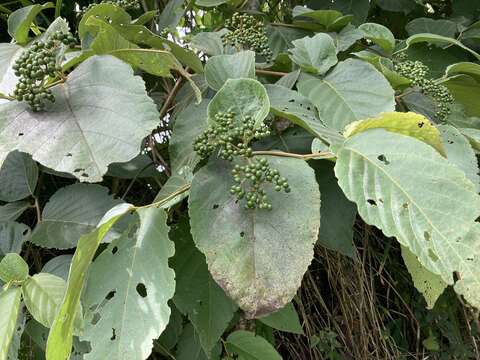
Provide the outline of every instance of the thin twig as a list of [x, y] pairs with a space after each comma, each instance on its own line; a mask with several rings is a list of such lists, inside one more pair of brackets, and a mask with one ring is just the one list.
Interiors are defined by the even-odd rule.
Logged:
[[160, 119], [164, 119], [163, 118], [168, 112], [168, 110], [175, 97], [181, 86], [183, 81], [183, 77], [181, 75], [176, 81], [175, 85], [169, 93], [160, 111]]

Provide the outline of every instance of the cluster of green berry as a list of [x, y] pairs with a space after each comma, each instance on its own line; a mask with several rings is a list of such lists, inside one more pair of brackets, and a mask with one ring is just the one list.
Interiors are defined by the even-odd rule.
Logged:
[[225, 20], [225, 26], [230, 32], [223, 35], [222, 39], [225, 45], [229, 44], [235, 46], [239, 45], [252, 50], [264, 57], [268, 63], [271, 59], [273, 54], [268, 45], [268, 37], [267, 37], [264, 24], [256, 19], [252, 16], [247, 14], [235, 13], [232, 18]]
[[98, 3], [96, 2], [89, 4], [89, 5], [82, 8], [79, 13], [79, 16], [82, 16], [88, 11], [95, 6], [101, 3], [102, 4], [109, 4], [117, 6], [122, 8], [125, 10], [139, 10], [141, 9], [141, 5], [139, 0], [105, 0]]
[[405, 60], [400, 62], [395, 62], [395, 71], [401, 75], [411, 80], [412, 80], [412, 85], [420, 88], [423, 92], [434, 100], [437, 107], [436, 116], [440, 121], [444, 119], [450, 114], [450, 105], [453, 103], [454, 99], [447, 88], [441, 84], [437, 84], [434, 80], [428, 78], [429, 69], [425, 64], [420, 61]]
[[[265, 183], [271, 183], [275, 185], [275, 190], [278, 191], [284, 190], [288, 194], [291, 190], [291, 189], [286, 178], [280, 176], [279, 170], [271, 168], [266, 158], [257, 158], [246, 165], [236, 165], [232, 170], [232, 175], [234, 180], [237, 184], [231, 186], [230, 191], [231, 194], [236, 196], [238, 200], [246, 198], [246, 208], [252, 209], [258, 207], [261, 209], [265, 209], [272, 210], [272, 205], [268, 201], [268, 197], [265, 191], [262, 187]], [[247, 193], [242, 186], [246, 181], [250, 181], [250, 188]]]
[[26, 101], [30, 106], [33, 111], [42, 111], [45, 107], [45, 100], [54, 102], [55, 98], [51, 91], [46, 87], [49, 77], [55, 77], [57, 73], [61, 72], [61, 67], [57, 65], [57, 56], [58, 50], [61, 44], [72, 47], [76, 45], [76, 40], [71, 33], [55, 32], [49, 36], [45, 42], [36, 41], [17, 59], [12, 67], [16, 76], [20, 78], [13, 92], [12, 97], [19, 101]]
[[224, 113], [220, 112], [215, 115], [214, 124], [208, 127], [194, 142], [194, 149], [202, 159], [207, 158], [216, 151], [219, 158], [229, 161], [238, 160], [246, 165], [236, 164], [231, 172], [235, 183], [230, 189], [230, 193], [236, 196], [237, 200], [246, 199], [245, 207], [249, 209], [257, 208], [264, 209], [272, 209], [271, 205], [268, 201], [268, 197], [263, 187], [267, 183], [273, 184], [276, 191], [290, 192], [290, 187], [286, 178], [281, 177], [279, 171], [271, 168], [267, 159], [253, 157], [253, 152], [250, 144], [251, 140], [264, 138], [270, 134], [269, 128], [265, 124], [256, 128], [254, 119], [248, 117], [240, 124], [235, 123], [235, 114], [231, 112]]

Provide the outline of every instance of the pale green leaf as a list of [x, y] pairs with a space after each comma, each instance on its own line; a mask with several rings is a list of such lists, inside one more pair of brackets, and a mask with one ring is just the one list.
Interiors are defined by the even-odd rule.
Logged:
[[[4, 94], [11, 94], [17, 82], [17, 78], [14, 73], [12, 66], [17, 57], [25, 50], [21, 47], [15, 44], [7, 43], [0, 43], [0, 92]], [[0, 104], [8, 101], [0, 98]]]
[[174, 271], [168, 267], [168, 260], [174, 253], [173, 243], [169, 240], [165, 210], [152, 207], [136, 210], [141, 220], [137, 232], [127, 231], [121, 238], [113, 242], [92, 264], [84, 298], [86, 306], [92, 311], [92, 321], [86, 323], [81, 339], [91, 342], [92, 351], [85, 355], [85, 359], [107, 359], [144, 360], [151, 354], [154, 339], [158, 338], [169, 322], [170, 309], [167, 303], [174, 295], [175, 284]]
[[102, 176], [107, 170], [109, 164], [116, 162], [125, 162], [135, 157], [140, 151], [142, 139], [158, 125], [158, 112], [153, 102], [147, 95], [142, 79], [133, 75], [133, 71], [129, 65], [111, 56], [92, 56], [77, 67], [69, 76], [66, 82], [52, 88], [57, 102], [48, 106], [45, 112], [31, 112], [26, 104], [14, 102], [0, 106], [0, 163], [9, 152], [16, 149], [32, 154], [33, 158], [42, 164], [57, 171], [71, 173], [83, 181], [95, 182], [102, 180]]
[[246, 118], [249, 117], [254, 120], [256, 126], [260, 126], [268, 114], [270, 109], [269, 99], [265, 88], [261, 83], [253, 79], [228, 79], [212, 99], [208, 105], [208, 119], [209, 123], [213, 123], [216, 114], [220, 112], [226, 113], [230, 111], [234, 113], [234, 122], [238, 124], [242, 124], [246, 123]]
[[274, 59], [280, 54], [283, 53], [287, 53], [287, 50], [293, 46], [292, 41], [311, 35], [309, 31], [304, 30], [290, 27], [282, 26], [275, 26], [271, 25], [267, 26], [267, 30], [266, 30], [269, 41], [268, 42], [269, 47], [272, 51]]
[[243, 51], [230, 55], [219, 55], [210, 57], [205, 66], [205, 77], [208, 84], [213, 90], [219, 90], [228, 79], [250, 78], [255, 79], [255, 52], [248, 50], [247, 51]]
[[288, 332], [296, 334], [303, 334], [303, 330], [296, 310], [292, 303], [288, 303], [286, 306], [279, 310], [264, 317], [257, 318], [259, 321], [273, 328], [284, 332]]
[[333, 39], [338, 52], [347, 51], [351, 46], [364, 37], [364, 33], [352, 25], [350, 24], [345, 27], [338, 33], [328, 33]]
[[12, 221], [6, 222], [0, 222], [0, 256], [9, 253], [21, 253], [22, 245], [24, 241], [28, 236], [30, 228], [26, 224], [19, 223]]
[[25, 312], [25, 307], [21, 304], [19, 309], [17, 321], [11, 343], [9, 348], [9, 352], [7, 358], [9, 360], [22, 360], [21, 346], [25, 346], [22, 342], [23, 335], [25, 328], [26, 319]]
[[271, 166], [279, 170], [282, 176], [288, 179], [292, 191], [288, 194], [275, 192], [272, 187], [266, 187], [266, 192], [272, 204], [272, 210], [254, 209], [246, 209], [243, 202], [238, 202], [230, 195], [229, 190], [234, 183], [230, 173], [232, 165], [223, 161], [212, 161], [195, 174], [189, 199], [189, 209], [192, 235], [197, 246], [205, 255], [212, 276], [231, 298], [236, 301], [249, 317], [265, 315], [281, 308], [292, 299], [313, 256], [313, 246], [317, 238], [320, 221], [320, 196], [313, 171], [304, 161], [290, 158], [266, 157]]
[[38, 177], [38, 169], [37, 165], [28, 154], [17, 151], [13, 151], [8, 154], [0, 169], [0, 200], [10, 202], [23, 199], [34, 194], [35, 189]]
[[41, 222], [38, 223], [28, 240], [36, 245], [49, 248], [66, 249], [75, 247], [80, 237], [85, 234], [93, 231], [106, 212], [122, 201], [113, 199], [108, 193], [108, 189], [99, 185], [87, 184], [74, 184], [60, 189], [52, 196], [46, 204], [43, 210]]
[[283, 76], [278, 80], [276, 81], [275, 85], [279, 85], [285, 87], [289, 89], [292, 89], [297, 81], [299, 76], [300, 76], [301, 70], [302, 69], [298, 69], [296, 70], [291, 72]]
[[319, 112], [320, 118], [327, 126], [339, 131], [343, 131], [344, 127], [354, 121], [376, 116], [382, 112], [395, 111], [394, 91], [383, 75], [376, 70], [373, 66], [360, 60], [348, 59], [340, 63], [329, 73], [323, 78], [319, 78], [308, 75], [303, 75], [297, 85], [299, 92], [308, 98], [315, 105]]
[[228, 326], [238, 307], [226, 296], [224, 292], [213, 280], [208, 270], [204, 255], [196, 248], [191, 237], [189, 225], [186, 221], [182, 221], [173, 227], [170, 233], [170, 237], [175, 243], [175, 255], [172, 259], [171, 263], [176, 275], [177, 286], [175, 295], [173, 300], [178, 309], [189, 318], [194, 327], [204, 352], [209, 355]]
[[365, 23], [360, 25], [358, 29], [364, 33], [364, 37], [369, 40], [381, 47], [384, 51], [388, 54], [392, 53], [395, 47], [395, 40], [394, 36], [390, 30], [386, 27], [380, 24], [372, 23]]
[[[64, 279], [48, 273], [38, 273], [27, 279], [22, 285], [22, 293], [25, 304], [29, 312], [35, 320], [47, 328], [51, 327], [64, 297], [66, 288], [66, 283]], [[80, 304], [76, 310], [76, 316], [74, 324], [74, 333], [77, 334], [81, 331], [83, 322], [82, 310]]]
[[189, 189], [191, 184], [191, 180], [193, 177], [193, 173], [191, 173], [191, 169], [187, 168], [181, 173], [177, 173], [170, 176], [161, 189], [155, 198], [153, 202], [158, 202], [163, 201], [161, 206], [163, 209], [167, 209], [179, 203], [189, 195]]
[[286, 118], [309, 132], [316, 137], [330, 144], [343, 142], [343, 138], [340, 133], [334, 130], [326, 128], [317, 116], [314, 105], [305, 97], [296, 91], [287, 89], [279, 85], [273, 85], [265, 84], [270, 101], [271, 110], [275, 115]]
[[14, 334], [20, 307], [21, 295], [21, 289], [18, 287], [13, 287], [11, 288], [0, 292], [0, 334], [3, 336], [0, 336], [0, 360], [7, 360], [9, 350]]
[[19, 254], [13, 253], [7, 253], [0, 262], [0, 280], [6, 283], [13, 282], [22, 282], [26, 280], [29, 272], [29, 268], [27, 264]]
[[203, 7], [215, 7], [228, 2], [230, 0], [195, 0], [195, 5]]
[[94, 24], [90, 25], [86, 23], [91, 17], [108, 23], [112, 25], [123, 24], [130, 24], [131, 20], [131, 16], [124, 10], [120, 7], [110, 3], [100, 3], [89, 9], [82, 17], [78, 26], [78, 34], [84, 48], [93, 40], [100, 29]]
[[405, 246], [401, 246], [401, 253], [406, 266], [412, 278], [414, 285], [417, 289], [424, 297], [427, 303], [427, 308], [432, 309], [439, 296], [441, 295], [447, 286], [440, 276], [432, 273], [422, 266], [417, 257], [409, 250]]
[[8, 18], [8, 32], [11, 37], [15, 39], [17, 43], [22, 44], [26, 43], [29, 39], [29, 35], [30, 27], [32, 23], [36, 17], [42, 10], [54, 7], [53, 3], [49, 2], [41, 5], [38, 4], [26, 6], [19, 9], [10, 14]]
[[[381, 229], [386, 236], [393, 236], [419, 258], [420, 263], [430, 271], [441, 276], [448, 285], [453, 283], [453, 272], [465, 268], [472, 251], [468, 248], [470, 239], [466, 238], [480, 212], [480, 199], [475, 190], [475, 186], [467, 179], [464, 173], [428, 145], [411, 137], [398, 134], [379, 129], [372, 129], [349, 138], [339, 152], [335, 170], [340, 185], [348, 198], [356, 203], [359, 213], [366, 222]], [[470, 269], [466, 280], [473, 280]]]
[[352, 14], [354, 17], [354, 23], [358, 25], [364, 22], [367, 17], [369, 11], [370, 5], [370, 0], [334, 0], [336, 1], [328, 0], [311, 0], [307, 2], [308, 6], [314, 9], [325, 9], [336, 10], [344, 14]]
[[86, 274], [98, 247], [112, 226], [131, 208], [131, 204], [119, 204], [107, 213], [94, 231], [81, 237], [78, 243], [76, 251], [73, 258], [67, 283], [67, 289], [61, 306], [50, 331], [47, 343], [46, 352], [46, 360], [67, 360], [70, 356], [73, 340], [73, 331], [76, 312], [78, 308]]
[[445, 75], [448, 77], [460, 74], [468, 75], [473, 78], [478, 82], [480, 82], [480, 64], [478, 64], [470, 62], [461, 62], [450, 65], [446, 68]]
[[216, 32], [202, 32], [198, 33], [192, 37], [191, 41], [191, 45], [195, 48], [203, 52], [208, 55], [214, 56], [224, 54], [224, 48], [222, 39], [222, 35], [227, 31], [218, 31]]
[[480, 179], [478, 163], [476, 156], [467, 138], [465, 138], [459, 130], [450, 125], [439, 125], [438, 128], [441, 135], [444, 148], [446, 152], [447, 158], [450, 162], [464, 172], [466, 176], [475, 186], [477, 192], [480, 192]]
[[291, 59], [305, 71], [317, 74], [324, 74], [333, 66], [338, 62], [336, 54], [337, 52], [335, 45], [331, 37], [324, 33], [319, 33], [311, 37], [305, 37], [301, 39], [295, 40], [292, 42], [293, 48], [289, 50]]
[[251, 332], [242, 330], [237, 330], [228, 336], [226, 344], [228, 350], [240, 356], [241, 359], [248, 360], [281, 360], [282, 358], [271, 344], [263, 338]]

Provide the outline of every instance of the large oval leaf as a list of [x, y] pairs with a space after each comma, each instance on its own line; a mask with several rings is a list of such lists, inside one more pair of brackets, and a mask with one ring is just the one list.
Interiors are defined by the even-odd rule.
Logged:
[[122, 238], [112, 244], [95, 260], [90, 271], [88, 285], [85, 294], [85, 303], [93, 313], [93, 319], [86, 324], [82, 338], [90, 342], [93, 351], [85, 355], [85, 359], [106, 359], [143, 360], [148, 358], [153, 346], [152, 340], [158, 338], [168, 323], [170, 315], [170, 309], [167, 303], [174, 295], [175, 285], [174, 271], [168, 267], [168, 260], [174, 253], [173, 243], [168, 239], [168, 228], [166, 224], [166, 215], [163, 209], [152, 207], [138, 210], [140, 222], [137, 232], [132, 235], [127, 231]]
[[266, 190], [274, 210], [245, 210], [243, 202], [238, 202], [228, 193], [233, 181], [230, 174], [231, 164], [221, 161], [212, 161], [195, 175], [189, 200], [189, 210], [191, 218], [191, 230], [196, 245], [205, 255], [210, 272], [219, 285], [230, 295], [250, 317], [263, 315], [280, 309], [292, 299], [313, 256], [313, 246], [317, 239], [320, 222], [320, 195], [313, 171], [304, 161], [290, 158], [267, 157], [269, 163], [288, 179], [292, 190], [289, 194], [277, 193], [268, 186]]
[[309, 99], [317, 107], [321, 119], [326, 125], [342, 132], [346, 125], [354, 121], [376, 116], [382, 112], [395, 111], [394, 91], [383, 75], [376, 70], [373, 66], [360, 60], [349, 59], [340, 63], [322, 79], [307, 75], [302, 76], [297, 85], [300, 92]]
[[469, 232], [480, 213], [480, 199], [475, 190], [475, 186], [465, 177], [464, 173], [451, 164], [430, 146], [410, 137], [378, 129], [374, 129], [356, 135], [347, 140], [343, 148], [339, 151], [335, 171], [339, 184], [348, 198], [356, 203], [360, 214], [367, 223], [377, 226], [388, 236], [395, 236], [401, 244], [405, 246], [418, 257], [423, 266], [432, 272], [441, 275], [445, 282], [453, 284], [453, 271], [458, 271], [463, 263], [467, 263], [468, 252], [464, 250], [470, 246], [463, 238]]
[[228, 79], [247, 78], [255, 78], [255, 53], [249, 50], [247, 51], [243, 51], [230, 55], [227, 54], [214, 56], [209, 58], [205, 66], [205, 77], [208, 84], [213, 90], [219, 90]]
[[107, 170], [109, 164], [116, 162], [126, 162], [140, 153], [141, 141], [158, 123], [158, 112], [154, 103], [146, 94], [144, 83], [139, 77], [135, 77], [130, 66], [109, 55], [90, 57], [70, 74], [66, 82], [53, 88], [56, 99], [55, 103], [48, 106], [45, 112], [31, 112], [26, 104], [14, 102], [0, 106], [0, 164], [4, 160], [7, 154], [15, 149], [32, 154], [33, 158], [42, 164], [57, 171], [71, 173], [83, 181], [96, 182], [102, 180], [102, 176]]

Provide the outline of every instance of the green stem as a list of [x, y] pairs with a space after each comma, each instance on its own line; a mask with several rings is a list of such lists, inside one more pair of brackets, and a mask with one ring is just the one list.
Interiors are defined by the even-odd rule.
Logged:
[[191, 184], [185, 184], [177, 190], [171, 194], [160, 200], [156, 202], [147, 205], [136, 207], [134, 207], [134, 209], [138, 209], [154, 207], [159, 207], [163, 205], [172, 199], [181, 194], [187, 191], [191, 188]]
[[0, 92], [0, 99], [4, 99], [12, 101], [13, 100], [14, 100], [16, 99], [8, 95], [4, 94]]
[[63, 0], [57, 0], [55, 8], [55, 18], [56, 18], [60, 17], [61, 13], [61, 9]]
[[329, 152], [323, 152], [307, 154], [299, 154], [280, 151], [255, 151], [251, 154], [256, 155], [278, 156], [281, 157], [289, 157], [303, 160], [308, 161], [306, 160], [317, 159], [328, 159], [333, 158], [335, 157], [333, 153]]

